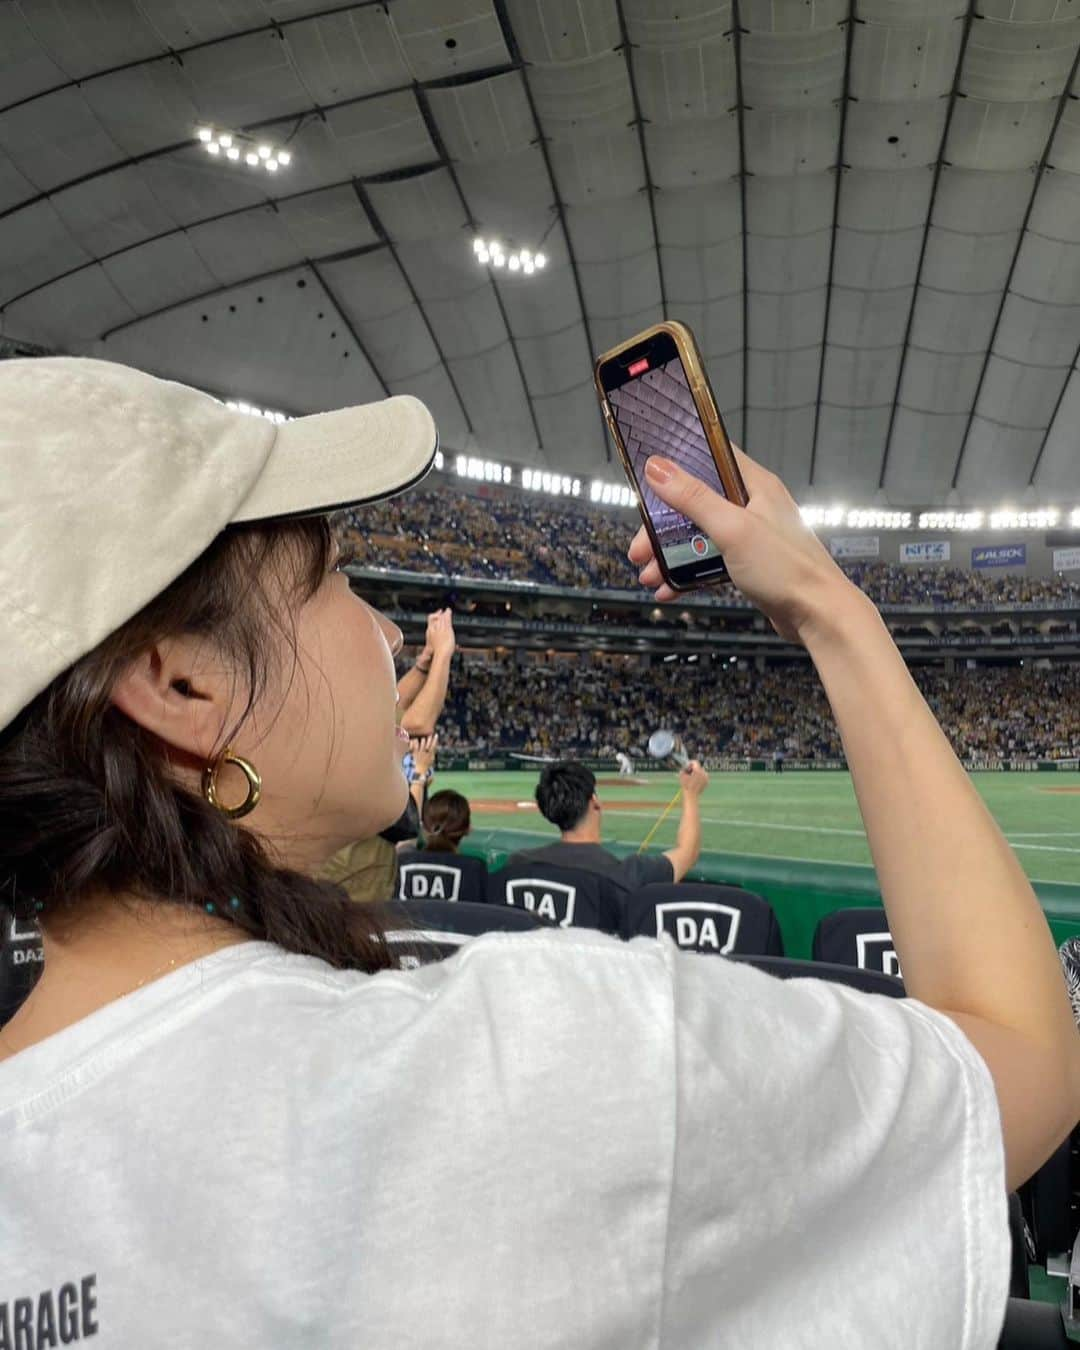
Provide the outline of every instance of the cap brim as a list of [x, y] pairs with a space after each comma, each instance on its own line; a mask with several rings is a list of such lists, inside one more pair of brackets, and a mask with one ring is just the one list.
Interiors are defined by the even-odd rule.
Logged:
[[432, 467], [438, 443], [436, 425], [424, 404], [410, 396], [396, 396], [379, 402], [298, 418], [278, 426], [272, 449], [258, 481], [232, 516], [233, 523], [320, 514], [393, 496], [421, 480]]

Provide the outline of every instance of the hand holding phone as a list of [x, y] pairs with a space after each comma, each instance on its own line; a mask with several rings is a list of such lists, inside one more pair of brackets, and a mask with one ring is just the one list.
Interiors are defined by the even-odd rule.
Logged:
[[679, 322], [663, 322], [600, 357], [594, 373], [604, 415], [640, 505], [642, 517], [666, 584], [676, 591], [728, 580], [724, 560], [715, 541], [653, 492], [643, 473], [648, 457], [659, 454], [671, 459], [712, 488], [742, 506], [747, 494], [691, 331]]
[[[749, 494], [746, 508], [739, 508], [692, 475], [664, 458], [650, 461], [644, 475], [654, 494], [715, 541], [723, 553], [732, 582], [764, 612], [780, 636], [791, 642], [805, 642], [814, 620], [836, 614], [846, 598], [870, 603], [840, 569], [815, 534], [804, 524], [798, 507], [781, 481], [737, 448], [734, 453]], [[662, 601], [676, 598], [656, 555], [651, 534], [643, 524], [629, 547], [629, 560], [641, 569], [639, 579]]]

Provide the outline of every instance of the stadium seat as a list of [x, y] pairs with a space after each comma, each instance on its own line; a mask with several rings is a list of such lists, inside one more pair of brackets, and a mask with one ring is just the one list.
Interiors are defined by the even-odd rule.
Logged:
[[1080, 1227], [1080, 1218], [1076, 1193], [1080, 1177], [1077, 1163], [1080, 1159], [1080, 1128], [1077, 1128], [1021, 1189], [1021, 1196], [1034, 1243], [1036, 1263], [1044, 1266], [1052, 1258], [1059, 1258], [1071, 1251]]
[[409, 849], [398, 852], [399, 880], [398, 899], [410, 901], [428, 899], [452, 902], [483, 903], [487, 902], [487, 867], [482, 859], [459, 854]]
[[566, 868], [535, 861], [510, 862], [499, 871], [489, 876], [488, 898], [490, 904], [522, 908], [562, 927], [584, 927], [615, 933], [621, 933], [621, 906], [616, 889], [602, 876], [588, 871]]
[[384, 908], [387, 920], [386, 939], [404, 968], [413, 968], [450, 957], [471, 938], [488, 932], [503, 931], [518, 932], [550, 927], [548, 923], [523, 909], [497, 908], [487, 904], [430, 900], [410, 900], [405, 902], [391, 903]]
[[41, 936], [37, 925], [31, 921], [17, 921], [7, 910], [0, 909], [0, 920], [3, 924], [3, 937], [0, 946], [0, 1026], [7, 1022], [26, 999], [43, 969], [44, 954]]
[[[861, 968], [852, 964], [829, 963], [815, 960], [805, 961], [768, 955], [734, 954], [729, 959], [751, 965], [764, 972], [780, 978], [814, 978], [842, 984], [863, 993], [871, 993], [896, 998], [905, 997], [904, 985], [898, 977], [873, 969]], [[1010, 1298], [1016, 1302], [1029, 1296], [1028, 1255], [1023, 1209], [1020, 1193], [1014, 1192], [1009, 1195], [1009, 1225], [1011, 1248]], [[1027, 1342], [1011, 1339], [1002, 1343], [1019, 1350]]]
[[622, 934], [627, 939], [641, 935], [658, 937], [667, 932], [683, 950], [720, 955], [737, 954], [784, 955], [784, 948], [780, 930], [773, 908], [760, 896], [737, 887], [703, 883], [650, 883], [630, 896], [624, 908]]
[[813, 936], [812, 955], [814, 960], [880, 971], [886, 974], [901, 976], [900, 966], [892, 941], [884, 909], [876, 907], [839, 909], [821, 919]]
[[1065, 1333], [1060, 1310], [1056, 1304], [1028, 1301], [1011, 1296], [1008, 1301], [1002, 1332], [998, 1342], [997, 1350], [1065, 1350], [1075, 1343], [1069, 1340]]
[[749, 964], [764, 972], [783, 979], [804, 978], [819, 979], [841, 984], [865, 993], [879, 994], [895, 998], [902, 998], [906, 996], [903, 984], [899, 978], [877, 971], [860, 969], [852, 966], [760, 954], [734, 954], [727, 959]]

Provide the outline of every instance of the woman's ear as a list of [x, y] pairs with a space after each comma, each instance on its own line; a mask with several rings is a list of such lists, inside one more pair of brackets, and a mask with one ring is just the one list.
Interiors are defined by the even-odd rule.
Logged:
[[131, 720], [176, 750], [186, 753], [205, 763], [220, 749], [219, 740], [228, 716], [228, 684], [222, 671], [199, 659], [201, 645], [188, 638], [163, 639], [129, 664], [113, 686], [112, 703]]

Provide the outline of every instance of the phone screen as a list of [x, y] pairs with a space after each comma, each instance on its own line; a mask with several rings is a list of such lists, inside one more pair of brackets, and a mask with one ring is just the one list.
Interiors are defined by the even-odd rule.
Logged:
[[723, 566], [720, 552], [693, 522], [661, 501], [650, 489], [644, 472], [645, 461], [655, 453], [671, 460], [721, 494], [726, 496], [686, 373], [673, 341], [665, 335], [647, 353], [629, 361], [625, 368], [626, 380], [614, 386], [605, 378], [607, 396], [630, 462], [642, 501], [655, 530], [668, 569], [692, 567], [698, 575], [708, 575], [710, 559], [719, 573]]

